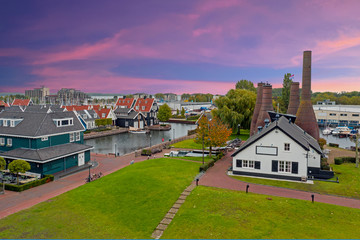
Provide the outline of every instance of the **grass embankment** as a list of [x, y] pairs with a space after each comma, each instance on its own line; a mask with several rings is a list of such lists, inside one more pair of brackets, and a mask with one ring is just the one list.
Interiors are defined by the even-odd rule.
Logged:
[[100, 239], [135, 238], [150, 238], [153, 231], [177, 199], [183, 190], [190, 184], [194, 177], [198, 173], [200, 164], [191, 162], [162, 158], [149, 160], [131, 165], [121, 170], [104, 177], [28, 209], [9, 216], [0, 220], [0, 238], [31, 238], [35, 239], [42, 238], [61, 238], [65, 239], [72, 238]]
[[341, 165], [331, 165], [335, 174], [334, 180], [339, 176], [339, 183], [328, 182], [318, 181], [314, 181], [314, 184], [308, 184], [293, 182], [281, 181], [264, 179], [247, 177], [235, 176], [231, 176], [234, 178], [246, 182], [280, 187], [296, 189], [306, 191], [328, 194], [350, 197], [356, 198], [360, 199], [360, 169], [355, 167], [355, 164], [349, 163], [345, 163]]
[[172, 222], [163, 234], [162, 238], [189, 239], [264, 239], [301, 238], [305, 239], [312, 238], [329, 239], [358, 238], [360, 234], [360, 209], [355, 209], [321, 203], [292, 199], [240, 192], [222, 189], [199, 186], [194, 190], [181, 207]]

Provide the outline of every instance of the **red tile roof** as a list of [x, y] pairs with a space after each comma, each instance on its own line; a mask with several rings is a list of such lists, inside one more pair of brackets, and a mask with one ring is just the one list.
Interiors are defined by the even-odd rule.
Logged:
[[12, 102], [12, 106], [28, 106], [30, 102], [30, 99], [14, 99], [13, 104]]
[[0, 100], [0, 106], [10, 107], [9, 104], [5, 103], [4, 101]]
[[133, 98], [119, 98], [117, 101], [116, 106], [125, 106], [127, 108], [131, 108], [133, 104], [133, 102], [136, 100]]
[[[94, 111], [98, 114], [99, 118], [104, 119], [104, 118], [108, 118], [108, 116], [110, 112], [111, 109], [106, 109], [104, 108], [100, 110], [98, 109], [94, 109]], [[105, 115], [105, 117], [103, 117], [103, 112]]]
[[75, 111], [73, 110], [77, 111], [86, 110], [90, 110], [91, 106], [87, 105], [82, 105], [80, 106], [74, 105], [70, 106], [63, 106], [63, 108], [64, 108], [68, 111]]
[[135, 111], [140, 112], [150, 112], [155, 99], [151, 98], [142, 99], [144, 98], [142, 98], [138, 98], [136, 102], [134, 108]]

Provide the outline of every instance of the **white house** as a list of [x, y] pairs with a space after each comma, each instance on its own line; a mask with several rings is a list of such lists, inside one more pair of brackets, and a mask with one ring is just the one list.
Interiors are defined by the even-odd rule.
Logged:
[[322, 151], [317, 141], [299, 127], [283, 116], [279, 119], [272, 122], [258, 133], [250, 137], [236, 152], [232, 154], [233, 160], [233, 174], [238, 175], [243, 175], [292, 180], [303, 180], [308, 178], [331, 178], [334, 172], [324, 171], [321, 170], [321, 163]]

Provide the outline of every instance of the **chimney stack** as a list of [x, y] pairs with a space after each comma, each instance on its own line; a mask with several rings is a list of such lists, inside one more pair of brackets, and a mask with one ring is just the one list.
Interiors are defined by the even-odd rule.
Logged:
[[264, 84], [264, 83], [260, 82], [262, 83], [258, 83], [257, 90], [257, 95], [256, 102], [252, 118], [250, 130], [250, 136], [251, 136], [255, 134], [257, 130], [256, 125], [259, 114], [261, 108], [262, 102], [262, 95], [263, 93], [262, 88]]
[[299, 105], [300, 100], [299, 93], [299, 82], [293, 82], [291, 85], [290, 90], [290, 94], [289, 105], [287, 110], [287, 114], [289, 114], [296, 115]]
[[269, 117], [268, 111], [273, 111], [272, 96], [272, 85], [268, 84], [264, 84], [262, 87], [262, 102], [261, 107], [257, 120], [255, 129], [258, 129], [259, 125], [260, 126], [264, 128], [265, 124], [265, 119], [269, 119], [270, 121], [270, 115]]
[[311, 101], [311, 51], [304, 51], [303, 56], [303, 67], [302, 84], [302, 88], [301, 101], [296, 115], [297, 117], [295, 123], [297, 125], [317, 140], [319, 139], [319, 130], [315, 115]]

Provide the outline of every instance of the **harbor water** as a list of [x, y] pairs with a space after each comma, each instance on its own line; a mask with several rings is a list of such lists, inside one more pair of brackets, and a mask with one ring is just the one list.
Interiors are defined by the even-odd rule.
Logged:
[[339, 144], [339, 147], [342, 148], [347, 149], [351, 147], [351, 146], [355, 146], [355, 143], [351, 141], [349, 137], [342, 137], [331, 135], [333, 134], [327, 135], [323, 135], [322, 132], [324, 129], [325, 128], [320, 128], [320, 138], [324, 138], [327, 142], [327, 144], [332, 143]]
[[106, 154], [111, 153], [115, 153], [120, 156], [134, 151], [140, 149], [151, 146], [180, 137], [187, 136], [188, 130], [192, 130], [196, 128], [196, 124], [189, 124], [171, 123], [171, 130], [167, 131], [150, 131], [150, 133], [125, 133], [86, 140], [83, 142], [87, 145], [91, 145], [95, 148], [91, 152]]

